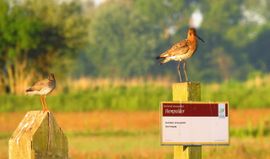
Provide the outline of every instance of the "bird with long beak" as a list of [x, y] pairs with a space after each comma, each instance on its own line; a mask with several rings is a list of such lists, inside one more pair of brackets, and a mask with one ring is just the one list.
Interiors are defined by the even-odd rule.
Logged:
[[183, 68], [185, 77], [185, 81], [188, 81], [188, 78], [186, 70], [186, 60], [192, 57], [192, 55], [196, 52], [197, 48], [197, 38], [203, 42], [204, 42], [204, 40], [196, 34], [196, 32], [195, 28], [190, 28], [188, 29], [187, 38], [175, 44], [169, 49], [155, 58], [159, 59], [163, 59], [160, 62], [160, 64], [163, 64], [173, 60], [174, 61], [178, 61], [178, 65], [177, 68], [180, 81], [181, 82], [182, 82], [182, 78], [181, 74], [180, 67], [181, 62], [183, 62]]
[[48, 107], [46, 101], [46, 96], [54, 90], [56, 86], [56, 81], [53, 73], [49, 74], [48, 79], [46, 79], [38, 81], [29, 88], [26, 90], [26, 94], [31, 95], [40, 95], [41, 105], [42, 103], [42, 108], [43, 112], [48, 111]]

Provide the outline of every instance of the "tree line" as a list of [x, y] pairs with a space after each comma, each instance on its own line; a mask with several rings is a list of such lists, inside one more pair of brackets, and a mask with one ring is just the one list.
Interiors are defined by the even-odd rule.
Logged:
[[270, 69], [268, 62], [270, 56], [267, 50], [270, 34], [269, 12], [270, 2], [266, 1], [238, 0], [230, 2], [223, 0], [216, 1], [206, 0], [197, 1], [181, 0], [108, 0], [96, 7], [92, 2], [82, 3], [77, 1], [65, 2], [60, 2], [56, 0], [29, 0], [15, 1], [0, 0], [0, 89], [13, 93], [19, 92], [35, 77], [46, 75], [49, 72], [55, 72], [60, 78], [86, 76], [98, 77], [127, 78], [139, 76], [168, 76], [177, 77], [175, 63], [171, 63], [161, 67], [154, 57], [163, 52], [176, 42], [186, 37], [186, 32], [189, 26], [190, 15], [196, 10], [200, 10], [203, 15], [203, 22], [197, 33], [206, 40], [206, 44], [199, 43], [199, 48], [193, 58], [188, 61], [188, 70], [192, 80], [200, 80], [208, 82], [215, 81], [222, 81], [232, 79], [238, 79], [242, 80], [255, 73], [268, 73]]

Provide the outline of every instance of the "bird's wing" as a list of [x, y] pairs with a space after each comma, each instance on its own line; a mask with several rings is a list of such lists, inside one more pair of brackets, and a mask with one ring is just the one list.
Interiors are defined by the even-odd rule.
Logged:
[[187, 53], [189, 49], [188, 42], [187, 40], [182, 40], [184, 41], [181, 41], [175, 44], [169, 49], [165, 52], [160, 55], [160, 57], [165, 57], [179, 55]]
[[183, 40], [173, 45], [169, 50], [175, 50], [188, 46], [188, 41], [187, 40]]
[[32, 90], [39, 91], [43, 88], [44, 88], [44, 86], [48, 85], [48, 80], [46, 79], [44, 80], [42, 80], [35, 83], [30, 89]]

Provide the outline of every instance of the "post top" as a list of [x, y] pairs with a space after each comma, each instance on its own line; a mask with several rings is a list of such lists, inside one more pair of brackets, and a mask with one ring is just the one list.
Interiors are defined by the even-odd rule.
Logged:
[[173, 101], [200, 101], [201, 99], [201, 95], [200, 82], [183, 82], [181, 83], [173, 83], [172, 85], [172, 89]]
[[201, 83], [197, 81], [188, 81], [186, 82], [178, 82], [172, 84], [174, 85], [197, 85]]
[[67, 139], [62, 130], [58, 125], [51, 112], [35, 111], [28, 111], [12, 135], [9, 141], [9, 159], [16, 159], [20, 158], [21, 159], [45, 158], [56, 159], [54, 158], [68, 159], [68, 143]]
[[24, 137], [34, 136], [32, 135], [35, 133], [42, 123], [47, 116], [49, 117], [53, 115], [52, 114], [51, 112], [35, 111], [29, 111], [24, 117], [22, 121], [21, 121], [19, 125], [13, 133], [10, 139], [10, 140], [14, 140], [17, 141]]

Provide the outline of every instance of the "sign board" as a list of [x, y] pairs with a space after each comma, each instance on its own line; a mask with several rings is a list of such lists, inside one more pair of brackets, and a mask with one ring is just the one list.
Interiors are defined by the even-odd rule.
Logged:
[[227, 102], [163, 102], [161, 105], [161, 144], [164, 145], [225, 145], [229, 144], [229, 107]]

